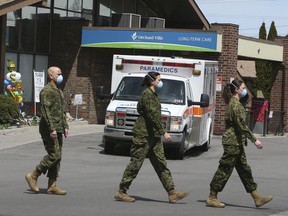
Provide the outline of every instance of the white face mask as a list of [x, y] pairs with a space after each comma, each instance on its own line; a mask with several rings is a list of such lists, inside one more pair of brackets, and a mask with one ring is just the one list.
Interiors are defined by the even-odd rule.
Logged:
[[157, 88], [162, 88], [163, 86], [163, 82], [161, 81], [157, 84]]
[[245, 90], [244, 88], [240, 94], [240, 96], [241, 98], [246, 96], [247, 94], [247, 89], [245, 87]]
[[61, 84], [63, 80], [63, 76], [61, 75], [59, 75], [56, 80], [57, 84]]

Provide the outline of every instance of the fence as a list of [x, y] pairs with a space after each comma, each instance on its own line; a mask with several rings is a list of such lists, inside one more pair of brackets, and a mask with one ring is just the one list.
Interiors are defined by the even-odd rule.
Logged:
[[265, 111], [265, 113], [264, 122], [257, 122], [255, 121], [253, 111], [248, 110], [250, 111], [246, 111], [246, 123], [249, 127], [252, 132], [256, 133], [260, 133], [264, 135], [262, 136], [266, 136], [266, 134], [272, 134], [282, 136], [284, 135], [284, 117], [285, 111]]

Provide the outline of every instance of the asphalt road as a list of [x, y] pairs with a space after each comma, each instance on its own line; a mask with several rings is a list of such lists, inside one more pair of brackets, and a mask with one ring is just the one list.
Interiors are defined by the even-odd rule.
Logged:
[[[168, 166], [172, 173], [177, 190], [191, 192], [187, 198], [175, 204], [169, 204], [167, 196], [148, 159], [144, 163], [142, 169], [130, 188], [129, 193], [136, 198], [136, 203], [127, 203], [114, 201], [113, 197], [118, 187], [123, 172], [130, 158], [127, 154], [109, 155], [103, 154], [103, 148], [101, 144], [102, 134], [101, 130], [93, 133], [85, 129], [85, 134], [80, 135], [76, 134], [66, 139], [64, 144], [62, 164], [58, 186], [68, 191], [67, 196], [46, 195], [47, 179], [43, 174], [39, 179], [38, 184], [41, 190], [39, 194], [31, 193], [24, 178], [25, 174], [33, 169], [45, 154], [41, 140], [14, 146], [0, 150], [0, 216], [81, 216], [106, 216], [121, 215], [130, 216], [155, 215], [159, 216], [190, 215], [198, 216], [207, 215], [223, 216], [240, 215], [250, 216], [261, 215], [288, 215], [288, 193], [287, 184], [288, 174], [287, 170], [288, 154], [287, 137], [274, 137], [261, 139], [265, 145], [262, 150], [258, 150], [250, 143], [246, 150], [248, 161], [252, 168], [255, 180], [258, 184], [258, 190], [264, 194], [273, 194], [272, 202], [260, 208], [256, 208], [250, 195], [246, 193], [236, 172], [233, 173], [223, 192], [218, 195], [219, 199], [226, 203], [226, 208], [220, 209], [206, 207], [205, 201], [209, 193], [209, 184], [218, 165], [218, 161], [222, 153], [221, 141], [219, 137], [212, 138], [212, 146], [210, 150], [204, 153], [194, 149], [188, 153], [183, 161], [168, 159]], [[0, 139], [4, 141], [4, 135], [0, 133]]]

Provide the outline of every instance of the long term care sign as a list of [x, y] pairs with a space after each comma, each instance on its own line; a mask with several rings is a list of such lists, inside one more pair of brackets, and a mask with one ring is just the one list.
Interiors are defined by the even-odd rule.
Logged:
[[172, 50], [185, 51], [196, 51], [213, 52], [217, 52], [217, 32], [183, 32], [161, 31], [148, 31], [126, 30], [97, 29], [93, 28], [82, 28], [82, 40], [81, 47], [119, 48], [142, 49]]

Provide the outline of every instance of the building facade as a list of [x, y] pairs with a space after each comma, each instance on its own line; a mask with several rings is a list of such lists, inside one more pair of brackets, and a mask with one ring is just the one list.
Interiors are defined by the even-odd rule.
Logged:
[[[105, 110], [110, 100], [102, 100], [96, 97], [96, 88], [101, 85], [105, 86], [105, 90], [108, 94], [111, 86], [112, 58], [113, 54], [168, 56], [179, 56], [185, 58], [199, 58], [219, 61], [219, 74], [223, 86], [233, 78], [237, 76], [237, 60], [251, 60], [264, 59], [273, 62], [274, 74], [272, 93], [270, 104], [270, 109], [284, 111], [288, 109], [288, 104], [285, 100], [288, 90], [283, 80], [288, 79], [284, 72], [287, 66], [288, 44], [285, 38], [273, 43], [257, 40], [257, 45], [263, 46], [263, 52], [258, 56], [254, 56], [254, 51], [241, 50], [246, 45], [238, 44], [246, 40], [247, 43], [256, 39], [243, 38], [239, 37], [239, 26], [232, 24], [214, 24], [210, 25], [194, 0], [184, 1], [160, 0], [156, 1], [148, 0], [68, 0], [24, 1], [9, 1], [5, 4], [0, 3], [1, 37], [1, 65], [0, 82], [3, 83], [7, 72], [7, 60], [11, 59], [15, 62], [17, 71], [22, 74], [22, 82], [24, 86], [24, 99], [25, 107], [24, 111], [32, 113], [34, 100], [33, 77], [33, 70], [46, 72], [49, 66], [55, 65], [61, 67], [64, 78], [63, 88], [66, 100], [67, 109], [72, 116], [76, 116], [76, 108], [72, 103], [75, 95], [82, 94], [82, 104], [77, 107], [77, 116], [85, 119], [92, 123], [105, 123]], [[125, 30], [159, 32], [187, 32], [203, 34], [210, 32], [217, 35], [217, 46], [214, 51], [154, 49], [103, 47], [86, 47], [82, 45], [83, 29], [113, 30], [120, 31]], [[216, 115], [214, 129], [214, 134], [222, 134], [224, 127], [224, 116], [226, 107], [221, 97], [221, 91], [217, 92]], [[274, 47], [279, 48], [282, 56], [277, 59], [270, 59], [269, 55], [265, 57], [265, 49], [268, 45]], [[284, 114], [284, 122], [288, 121], [288, 115]], [[0, 92], [4, 93], [4, 87], [1, 85]], [[275, 96], [280, 96], [281, 101], [277, 100]]]

